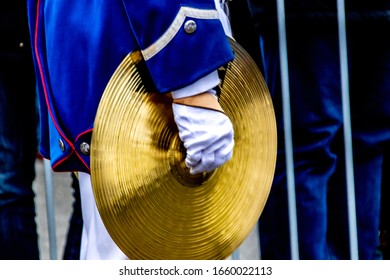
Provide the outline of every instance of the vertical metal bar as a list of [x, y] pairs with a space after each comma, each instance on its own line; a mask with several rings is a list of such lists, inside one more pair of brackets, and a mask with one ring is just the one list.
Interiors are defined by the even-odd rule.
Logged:
[[337, 0], [338, 27], [339, 33], [339, 43], [340, 63], [341, 77], [342, 99], [344, 130], [345, 156], [347, 188], [348, 216], [349, 227], [350, 251], [351, 259], [355, 260], [358, 259], [358, 243], [357, 234], [356, 211], [355, 194], [353, 161], [352, 142], [352, 134], [350, 114], [349, 85], [347, 48], [346, 31], [345, 8], [344, 0]]
[[240, 260], [240, 248], [239, 248], [235, 250], [232, 255], [232, 260]]
[[286, 38], [285, 15], [284, 0], [278, 0], [277, 3], [278, 30], [279, 34], [279, 49], [280, 59], [281, 77], [282, 89], [283, 111], [283, 115], [285, 138], [286, 161], [287, 171], [286, 169], [287, 181], [288, 198], [289, 220], [290, 237], [291, 251], [291, 260], [299, 259], [298, 233], [296, 209], [295, 186], [293, 151], [292, 139], [291, 118], [289, 83], [287, 48]]
[[56, 236], [54, 208], [54, 201], [52, 183], [52, 177], [50, 161], [45, 159], [43, 161], [44, 165], [45, 185], [46, 205], [47, 215], [48, 227], [49, 241], [50, 259], [55, 260], [57, 259], [57, 245]]

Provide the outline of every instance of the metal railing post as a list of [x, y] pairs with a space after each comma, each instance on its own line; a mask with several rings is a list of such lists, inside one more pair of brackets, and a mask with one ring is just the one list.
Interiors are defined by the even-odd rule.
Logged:
[[284, 0], [277, 0], [277, 7], [278, 28], [279, 36], [279, 48], [280, 60], [281, 76], [283, 108], [283, 115], [285, 138], [286, 162], [287, 189], [288, 193], [289, 224], [290, 233], [291, 255], [291, 260], [299, 259], [297, 218], [296, 209], [295, 183], [292, 138], [291, 117], [290, 98], [289, 83], [288, 62], [287, 49], [286, 36], [285, 15]]
[[355, 260], [358, 259], [358, 244], [357, 233], [356, 210], [354, 175], [353, 161], [352, 142], [352, 133], [350, 113], [349, 86], [348, 64], [347, 49], [346, 31], [345, 8], [344, 0], [337, 0], [337, 11], [338, 19], [339, 41], [340, 62], [341, 78], [342, 100], [344, 132], [345, 154], [347, 189], [348, 222], [349, 224], [350, 254], [351, 259]]
[[52, 177], [50, 161], [46, 159], [43, 159], [44, 166], [45, 188], [46, 205], [47, 217], [48, 229], [49, 241], [50, 259], [55, 260], [57, 259], [57, 246], [56, 233], [55, 218], [54, 203], [54, 199], [52, 183]]

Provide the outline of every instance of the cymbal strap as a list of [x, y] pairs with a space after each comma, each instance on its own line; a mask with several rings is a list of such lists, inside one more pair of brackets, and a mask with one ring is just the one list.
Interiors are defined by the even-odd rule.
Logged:
[[218, 101], [218, 100], [213, 94], [206, 92], [204, 93], [199, 94], [192, 96], [183, 98], [173, 99], [173, 103], [183, 105], [214, 110], [225, 114], [225, 113]]

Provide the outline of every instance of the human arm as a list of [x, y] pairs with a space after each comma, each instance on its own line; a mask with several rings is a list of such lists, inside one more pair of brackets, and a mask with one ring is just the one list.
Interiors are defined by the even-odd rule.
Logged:
[[[136, 8], [140, 6], [134, 1], [124, 1], [131, 25], [139, 45], [148, 70], [159, 93], [172, 92], [174, 102], [172, 106], [175, 120], [179, 130], [179, 135], [187, 150], [186, 163], [192, 173], [197, 173], [211, 171], [224, 163], [231, 158], [234, 144], [233, 135], [233, 127], [229, 119], [222, 111], [215, 93], [211, 90], [219, 84], [217, 69], [233, 59], [233, 54], [220, 19], [220, 13], [214, 0], [184, 1], [147, 1], [147, 6], [142, 14]], [[146, 25], [142, 22], [141, 18], [154, 18], [154, 25]], [[194, 101], [198, 102], [200, 96], [204, 97], [199, 107], [188, 104]], [[178, 9], [172, 9], [168, 7], [177, 5]], [[177, 104], [177, 101], [184, 101], [188, 103]], [[217, 111], [209, 107], [221, 109]], [[192, 29], [187, 27], [192, 23]]]
[[190, 169], [190, 173], [194, 174], [204, 172], [209, 172], [217, 168], [230, 160], [233, 154], [234, 140], [234, 133], [233, 126], [230, 120], [224, 112], [219, 103], [215, 90], [204, 90], [204, 88], [209, 88], [219, 82], [218, 75], [215, 71], [191, 85], [177, 91], [172, 91], [173, 101], [172, 107], [173, 109], [174, 118], [179, 130], [179, 136], [183, 143], [186, 149], [185, 165]]

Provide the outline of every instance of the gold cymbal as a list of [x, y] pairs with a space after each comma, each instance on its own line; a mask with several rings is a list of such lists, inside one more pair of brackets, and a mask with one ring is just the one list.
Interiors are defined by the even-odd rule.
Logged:
[[224, 79], [220, 85], [221, 91], [220, 104], [233, 123], [235, 138], [235, 145], [232, 160], [212, 172], [195, 175], [190, 174], [184, 164], [185, 151], [179, 138], [172, 111], [172, 100], [170, 94], [158, 94], [147, 91], [136, 66], [137, 61], [135, 53], [126, 57], [119, 66], [108, 84], [99, 106], [95, 122], [91, 148], [91, 176], [94, 194], [99, 212], [109, 233], [120, 249], [131, 259], [226, 259], [242, 244], [256, 224], [268, 197], [273, 178], [276, 159], [276, 126], [272, 102], [266, 85], [260, 72], [247, 52], [236, 41], [230, 40], [236, 58], [227, 67]]

